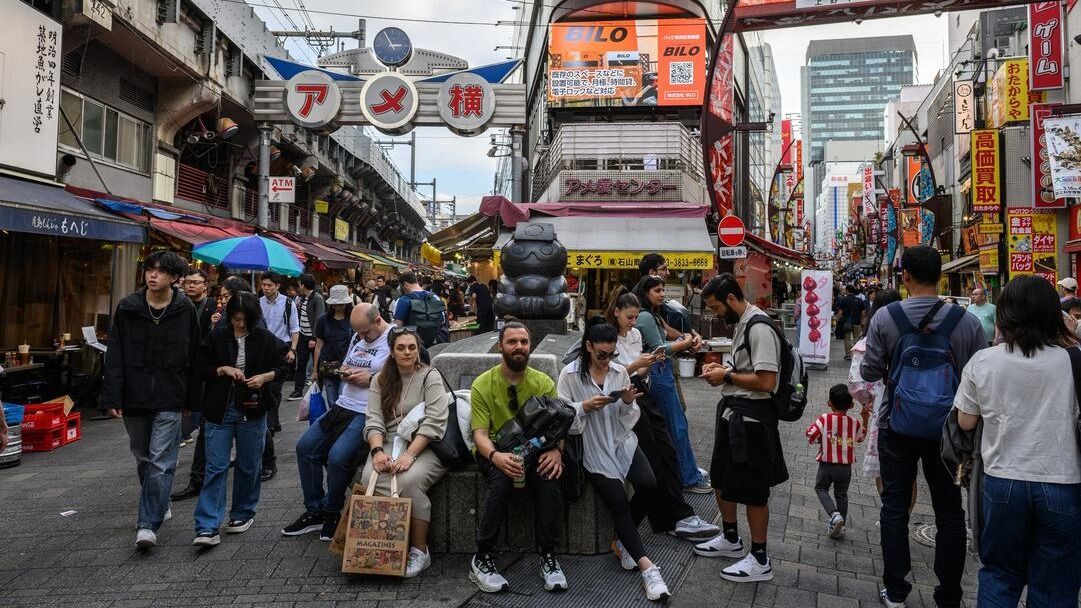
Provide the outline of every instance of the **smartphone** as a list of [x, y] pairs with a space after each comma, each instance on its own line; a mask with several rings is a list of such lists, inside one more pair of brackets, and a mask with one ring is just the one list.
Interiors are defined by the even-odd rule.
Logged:
[[651, 354], [651, 356], [656, 357], [662, 356], [665, 355], [665, 347], [663, 346], [658, 346]]
[[618, 390], [612, 392], [607, 395], [611, 400], [613, 402], [619, 401], [622, 397], [624, 390]]

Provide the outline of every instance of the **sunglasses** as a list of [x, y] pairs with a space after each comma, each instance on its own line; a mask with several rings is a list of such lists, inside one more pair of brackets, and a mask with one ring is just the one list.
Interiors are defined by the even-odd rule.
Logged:
[[516, 385], [510, 385], [508, 388], [509, 401], [508, 406], [512, 412], [516, 412], [519, 406], [517, 387]]
[[595, 358], [599, 361], [604, 361], [610, 359], [608, 358], [616, 357], [618, 358], [619, 354], [617, 351], [613, 351], [609, 352], [599, 350], [595, 350], [594, 353]]
[[396, 336], [408, 333], [408, 334], [416, 336], [417, 332], [413, 329], [403, 326], [395, 326], [389, 331], [389, 336]]

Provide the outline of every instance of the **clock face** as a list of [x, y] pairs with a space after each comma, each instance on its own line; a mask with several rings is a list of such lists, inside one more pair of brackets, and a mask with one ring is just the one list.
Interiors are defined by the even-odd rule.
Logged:
[[407, 34], [398, 27], [388, 27], [378, 32], [373, 39], [372, 47], [377, 58], [380, 62], [389, 67], [396, 67], [406, 64], [411, 58], [413, 49], [412, 44]]

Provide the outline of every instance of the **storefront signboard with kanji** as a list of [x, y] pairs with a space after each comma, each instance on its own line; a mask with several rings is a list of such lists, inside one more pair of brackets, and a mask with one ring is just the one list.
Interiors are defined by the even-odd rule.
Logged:
[[998, 213], [1001, 209], [1002, 202], [1001, 195], [1000, 165], [999, 154], [999, 134], [997, 130], [988, 129], [973, 131], [971, 136], [972, 162], [972, 210], [977, 213]]
[[451, 131], [459, 135], [470, 136], [479, 134], [485, 131], [495, 112], [495, 94], [492, 85], [483, 78], [475, 74], [461, 73], [452, 76], [445, 81], [440, 88], [438, 105], [439, 113]]
[[1055, 197], [1081, 197], [1081, 116], [1075, 116], [1050, 117], [1043, 119], [1044, 136], [1046, 141], [1050, 164], [1052, 185]]
[[1045, 120], [1051, 115], [1053, 108], [1060, 104], [1032, 104], [1031, 111], [1032, 153], [1031, 158], [1033, 185], [1033, 206], [1038, 209], [1043, 208], [1051, 209], [1066, 208], [1066, 202], [1064, 198], [1055, 196], [1051, 171], [1051, 164], [1044, 124]]
[[1009, 261], [1009, 278], [1033, 274], [1043, 277], [1052, 283], [1057, 282], [1057, 246], [1056, 215], [1053, 210], [1009, 209], [1007, 216], [1007, 246]]
[[[643, 256], [651, 252], [645, 251], [638, 252], [626, 251], [568, 251], [568, 267], [584, 269], [636, 269]], [[661, 251], [670, 270], [708, 270], [714, 267], [714, 252], [667, 252]]]
[[1030, 117], [1029, 108], [1030, 103], [1041, 103], [1045, 100], [1043, 93], [1030, 91], [1028, 57], [1008, 58], [1003, 61], [991, 83], [991, 99], [989, 111], [989, 128], [996, 128], [1015, 123], [1027, 123]]
[[1030, 82], [1032, 90], [1048, 90], [1061, 89], [1064, 85], [1064, 72], [1065, 66], [1063, 41], [1066, 24], [1061, 3], [1056, 0], [1030, 3], [1028, 11]]

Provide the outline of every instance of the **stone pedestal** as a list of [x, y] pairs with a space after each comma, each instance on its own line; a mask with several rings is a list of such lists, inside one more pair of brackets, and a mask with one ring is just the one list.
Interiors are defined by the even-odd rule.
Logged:
[[523, 319], [519, 320], [529, 329], [531, 339], [531, 343], [535, 346], [540, 343], [545, 336], [552, 335], [563, 335], [567, 333], [566, 320], [562, 318], [558, 319]]

